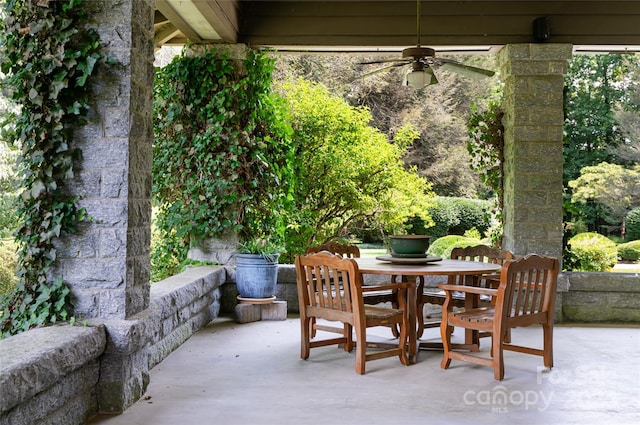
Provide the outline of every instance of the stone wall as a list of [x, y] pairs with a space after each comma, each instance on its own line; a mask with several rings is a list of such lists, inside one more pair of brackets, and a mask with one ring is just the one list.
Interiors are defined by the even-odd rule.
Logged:
[[226, 275], [224, 267], [203, 267], [189, 270], [151, 286], [150, 308], [128, 319], [92, 319], [87, 327], [63, 325], [36, 329], [0, 341], [0, 425], [53, 424], [82, 424], [97, 413], [120, 413], [138, 400], [144, 393], [149, 382], [149, 371], [202, 327], [219, 315], [220, 286], [225, 282]]
[[223, 267], [201, 267], [191, 269], [162, 281], [151, 285], [150, 305], [148, 309], [127, 319], [94, 319], [91, 323], [104, 325], [107, 333], [107, 344], [101, 363], [98, 390], [99, 409], [101, 413], [118, 413], [123, 411], [143, 395], [149, 382], [149, 370], [190, 337], [195, 332], [218, 316], [220, 305], [220, 286], [225, 282], [226, 274]]
[[61, 325], [36, 329], [0, 341], [0, 425], [49, 424], [82, 424], [98, 412], [97, 387], [100, 367], [99, 357], [106, 346], [105, 328], [101, 326], [93, 327]]
[[636, 274], [581, 272], [563, 273], [568, 282], [568, 291], [562, 295], [562, 320], [580, 322], [631, 322], [640, 323], [640, 275]]

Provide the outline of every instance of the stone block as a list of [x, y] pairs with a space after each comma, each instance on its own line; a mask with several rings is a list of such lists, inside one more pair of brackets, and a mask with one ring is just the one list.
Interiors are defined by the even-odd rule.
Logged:
[[285, 301], [277, 300], [270, 304], [261, 305], [261, 320], [286, 320], [287, 316], [287, 302]]
[[[99, 355], [104, 352], [106, 340], [104, 327], [77, 327], [65, 325], [61, 325], [34, 329], [4, 340], [0, 341], [0, 359], [2, 359], [0, 371], [0, 411], [4, 412], [47, 389], [51, 387], [70, 374], [97, 359]], [[96, 370], [90, 367], [86, 372], [92, 374]]]
[[235, 306], [235, 315], [237, 323], [248, 323], [262, 320], [261, 319], [261, 306], [256, 304], [240, 303]]

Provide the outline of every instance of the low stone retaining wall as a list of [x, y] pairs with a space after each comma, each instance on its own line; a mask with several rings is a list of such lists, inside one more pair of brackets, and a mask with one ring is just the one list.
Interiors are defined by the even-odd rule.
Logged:
[[562, 295], [562, 321], [589, 322], [633, 322], [640, 323], [640, 274], [622, 273], [569, 272], [563, 274], [568, 282], [568, 291]]
[[202, 267], [191, 269], [151, 286], [150, 308], [127, 320], [92, 320], [85, 326], [62, 325], [35, 329], [0, 341], [0, 425], [55, 424], [82, 424], [98, 413], [120, 413], [139, 399], [144, 393], [149, 382], [149, 371], [194, 333], [218, 316], [220, 304], [220, 287], [227, 279], [225, 267]]
[[6, 425], [43, 424], [81, 424], [98, 412], [97, 389], [100, 366], [99, 357], [103, 352], [106, 345], [106, 336], [104, 326], [92, 327], [60, 325], [31, 330], [4, 340], [0, 342], [0, 424]]
[[[558, 290], [555, 313], [556, 322], [633, 322], [640, 323], [640, 275], [628, 273], [565, 272], [560, 274], [558, 282]], [[278, 283], [276, 290], [276, 295], [278, 299], [287, 301], [289, 313], [299, 313], [295, 271], [294, 265], [283, 264], [279, 266]], [[233, 313], [236, 302], [235, 274], [232, 268], [228, 268], [229, 282], [222, 289], [222, 312], [229, 314]], [[439, 283], [443, 282], [445, 278], [441, 276], [427, 276], [426, 286], [435, 286]], [[377, 283], [386, 281], [387, 276], [367, 275], [364, 283]], [[427, 313], [431, 316], [438, 316], [440, 307], [428, 308]]]

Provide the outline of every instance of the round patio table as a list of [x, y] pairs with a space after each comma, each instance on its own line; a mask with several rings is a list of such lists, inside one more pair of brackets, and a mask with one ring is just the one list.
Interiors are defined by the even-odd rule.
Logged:
[[[407, 291], [407, 309], [409, 325], [408, 340], [408, 356], [410, 363], [416, 363], [418, 351], [417, 324], [417, 289], [419, 285], [415, 282], [421, 277], [432, 275], [453, 276], [451, 275], [477, 276], [494, 273], [502, 268], [497, 264], [447, 259], [420, 264], [400, 264], [389, 261], [382, 261], [372, 257], [355, 258], [361, 274], [370, 274], [398, 276], [412, 284], [413, 290]], [[473, 345], [472, 341], [467, 338], [467, 345]]]

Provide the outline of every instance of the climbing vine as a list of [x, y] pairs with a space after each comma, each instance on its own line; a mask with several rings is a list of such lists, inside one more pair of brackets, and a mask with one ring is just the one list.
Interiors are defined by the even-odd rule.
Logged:
[[467, 149], [471, 157], [471, 169], [479, 174], [482, 182], [494, 191], [496, 199], [497, 209], [494, 213], [495, 218], [500, 222], [500, 226], [492, 232], [492, 239], [494, 243], [498, 243], [502, 236], [501, 225], [504, 197], [503, 185], [504, 173], [503, 165], [504, 161], [504, 128], [502, 121], [504, 114], [500, 106], [501, 101], [490, 101], [486, 110], [480, 110], [472, 104], [472, 113], [468, 121], [468, 128], [469, 140], [467, 144]]
[[270, 89], [274, 61], [264, 52], [248, 50], [246, 60], [231, 59], [229, 53], [211, 49], [198, 56], [181, 55], [156, 73], [154, 113], [154, 127], [155, 135], [153, 169], [154, 200], [158, 206], [157, 225], [163, 232], [164, 245], [152, 255], [152, 268], [165, 262], [167, 257], [184, 258], [190, 243], [209, 237], [219, 237], [230, 231], [239, 233], [240, 239], [265, 238], [272, 242], [281, 243], [284, 232], [283, 214], [291, 196], [293, 149], [290, 126], [285, 119], [286, 111], [282, 99]]
[[54, 241], [64, 232], [73, 232], [77, 223], [86, 219], [86, 210], [77, 207], [76, 198], [65, 191], [65, 182], [74, 177], [74, 164], [81, 154], [80, 150], [73, 147], [73, 131], [86, 122], [90, 92], [87, 79], [94, 73], [97, 64], [103, 57], [100, 53], [101, 43], [96, 31], [88, 27], [82, 0], [50, 1], [5, 0], [1, 17], [0, 54], [1, 70], [3, 74], [2, 88], [19, 107], [19, 111], [1, 124], [13, 130], [14, 142], [22, 148], [20, 163], [22, 183], [18, 204], [20, 224], [15, 237], [18, 244], [18, 288], [4, 298], [0, 307], [0, 335], [5, 336], [23, 331], [32, 327], [69, 319], [71, 310], [69, 290], [61, 278], [50, 276], [57, 254]]

